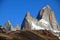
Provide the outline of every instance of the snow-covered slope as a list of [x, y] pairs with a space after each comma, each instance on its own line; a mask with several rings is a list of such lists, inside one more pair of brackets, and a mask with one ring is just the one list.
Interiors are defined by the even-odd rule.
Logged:
[[45, 29], [37, 25], [33, 22], [31, 22], [32, 26], [31, 24], [31, 29], [34, 30], [43, 30]]

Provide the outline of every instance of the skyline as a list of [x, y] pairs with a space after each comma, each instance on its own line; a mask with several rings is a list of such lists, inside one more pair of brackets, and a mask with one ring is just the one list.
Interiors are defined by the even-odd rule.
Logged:
[[17, 23], [20, 27], [26, 14], [26, 12], [30, 12], [30, 15], [34, 17], [35, 19], [37, 17], [38, 13], [41, 9], [47, 5], [48, 5], [52, 8], [50, 9], [53, 10], [58, 23], [59, 25], [60, 23], [59, 18], [60, 20], [60, 13], [59, 15], [60, 11], [59, 12], [60, 8], [58, 7], [60, 7], [59, 2], [59, 0], [52, 1], [52, 0], [47, 1], [45, 0], [44, 1], [40, 0], [36, 1], [38, 0], [33, 1], [31, 0], [27, 1], [29, 0], [24, 1], [18, 0], [0, 0], [0, 25], [4, 26], [8, 19], [9, 21], [10, 19], [11, 24], [15, 27]]

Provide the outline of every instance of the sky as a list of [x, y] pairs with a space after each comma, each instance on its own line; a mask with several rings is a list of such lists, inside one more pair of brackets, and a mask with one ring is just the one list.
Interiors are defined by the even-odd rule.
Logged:
[[44, 6], [49, 5], [50, 6], [52, 11], [54, 11], [55, 16], [58, 23], [59, 25], [60, 23], [60, 19], [59, 21], [60, 17], [60, 0], [0, 0], [0, 25], [4, 26], [7, 21], [10, 20], [11, 23], [15, 28], [16, 24], [19, 24], [20, 27], [26, 14], [26, 12], [30, 12], [30, 15], [34, 17], [35, 19], [37, 17], [39, 10], [41, 10]]

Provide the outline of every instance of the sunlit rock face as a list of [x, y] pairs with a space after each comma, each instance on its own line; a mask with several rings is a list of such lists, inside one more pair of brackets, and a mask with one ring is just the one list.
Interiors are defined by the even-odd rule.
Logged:
[[53, 11], [51, 11], [50, 16], [50, 21], [53, 28], [53, 30], [59, 30], [58, 27], [58, 25], [55, 18]]

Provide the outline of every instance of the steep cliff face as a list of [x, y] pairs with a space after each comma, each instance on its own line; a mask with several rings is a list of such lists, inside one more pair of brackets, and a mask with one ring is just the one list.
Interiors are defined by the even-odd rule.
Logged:
[[22, 30], [26, 30], [24, 29], [29, 30], [30, 30], [30, 26], [31, 27], [29, 22], [27, 21], [30, 21], [26, 19], [30, 19], [30, 14], [31, 13], [27, 12], [23, 21], [21, 27]]
[[50, 21], [52, 25], [53, 30], [58, 30], [58, 25], [54, 15], [53, 11], [51, 11], [50, 16]]

